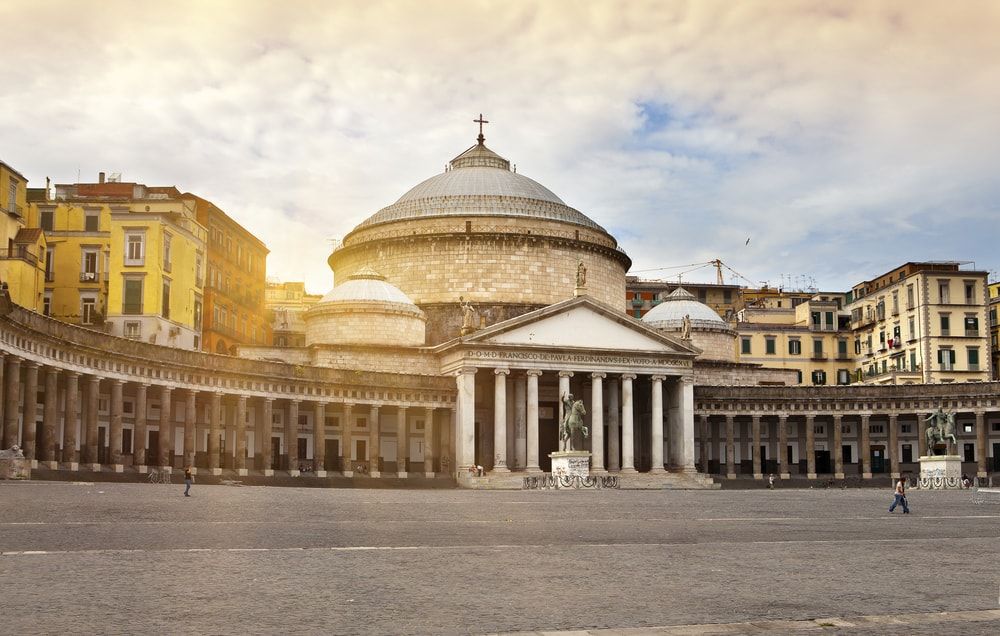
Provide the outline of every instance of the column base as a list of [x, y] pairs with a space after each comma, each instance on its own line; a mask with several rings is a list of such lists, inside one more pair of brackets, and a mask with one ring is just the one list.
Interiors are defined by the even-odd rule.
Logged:
[[873, 476], [874, 475], [870, 472], [866, 472], [862, 473], [862, 478], [865, 479], [871, 479]]
[[244, 468], [241, 468], [237, 469], [237, 475], [240, 476], [247, 476], [248, 474], [248, 469]]
[[735, 479], [737, 475], [735, 474], [737, 473], [728, 473], [727, 471], [726, 478], [729, 479]]
[[346, 470], [348, 471], [343, 471], [342, 474], [344, 477], [349, 478], [353, 477], [354, 473], [350, 470]]
[[433, 478], [435, 477], [435, 473], [433, 472], [425, 472], [424, 475], [425, 478]]
[[135, 468], [138, 474], [146, 474], [148, 471], [148, 466], [144, 465], [134, 465], [133, 468]]
[[300, 472], [299, 470], [289, 470], [289, 475], [292, 477], [299, 477], [301, 473]]
[[59, 462], [55, 461], [44, 461], [40, 463], [42, 467], [54, 470], [57, 470], [59, 466]]
[[539, 466], [530, 466], [525, 469], [526, 474], [527, 473], [538, 474], [543, 472], [540, 468]]
[[[218, 476], [222, 474], [222, 469], [220, 468], [212, 468], [208, 470], [210, 470], [210, 474], [216, 476]], [[269, 473], [265, 470], [265, 474]], [[273, 470], [272, 473], [273, 475]]]
[[817, 474], [815, 473], [807, 473], [807, 479], [817, 479]]
[[[274, 470], [272, 469], [264, 469], [262, 474], [266, 477], [270, 477], [274, 475]], [[220, 469], [219, 473], [215, 473], [214, 470], [219, 470], [217, 469], [213, 469], [213, 475], [214, 474], [221, 474], [221, 470]]]
[[122, 464], [116, 464], [112, 465], [112, 471], [116, 473], [123, 473], [124, 469], [124, 465]]
[[606, 475], [608, 474], [608, 470], [607, 470], [602, 467], [600, 468], [593, 468], [589, 471], [593, 475]]
[[369, 476], [373, 478], [380, 478], [381, 474], [380, 471], [370, 471]]
[[37, 469], [39, 466], [39, 461], [36, 459], [31, 459], [29, 460], [30, 464], [31, 469]]
[[85, 465], [87, 469], [93, 472], [101, 472], [102, 468], [101, 464], [97, 463], [89, 463]]
[[898, 480], [900, 478], [900, 474], [897, 470], [896, 472], [891, 472], [890, 475], [892, 479], [894, 479]]
[[650, 469], [649, 474], [662, 474], [668, 472], [662, 467], [654, 467]]
[[402, 472], [397, 472], [396, 476], [398, 477], [396, 478], [404, 478], [404, 479], [408, 477], [408, 473], [404, 471]]
[[315, 471], [315, 476], [319, 478], [326, 478], [327, 476], [327, 471], [325, 470], [319, 470]]
[[626, 474], [636, 474], [638, 471], [633, 467], [628, 467], [620, 469], [620, 472]]
[[507, 473], [512, 472], [505, 466], [499, 466], [495, 467], [490, 471], [488, 472], [495, 473]]
[[837, 479], [844, 479], [845, 477], [844, 473], [840, 472], [838, 473], [834, 473], [834, 478]]
[[159, 469], [162, 472], [164, 472], [168, 474], [172, 474], [173, 470], [174, 469], [170, 466], [160, 466]]
[[790, 473], [784, 472], [786, 473], [780, 473], [779, 478], [779, 479], [784, 480], [790, 479]]
[[977, 478], [987, 478], [989, 474], [985, 471], [980, 471], [976, 473]]
[[755, 480], [762, 480], [763, 478], [763, 474], [761, 473], [755, 473], [754, 472], [753, 477]]

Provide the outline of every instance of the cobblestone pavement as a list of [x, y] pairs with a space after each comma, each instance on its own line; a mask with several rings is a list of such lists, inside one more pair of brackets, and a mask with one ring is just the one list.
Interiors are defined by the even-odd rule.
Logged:
[[[997, 609], [1000, 595], [1000, 506], [974, 506], [968, 493], [911, 493], [912, 515], [886, 513], [891, 493], [872, 490], [506, 492], [362, 490], [195, 486], [192, 498], [183, 498], [181, 485], [0, 483], [0, 612], [6, 633], [228, 633], [449, 634], [610, 629], [702, 625], [695, 633], [712, 633], [712, 625], [818, 619], [816, 630], [858, 633], [999, 633], [1000, 622], [983, 620], [922, 625], [920, 618], [898, 626], [818, 627], [823, 618]], [[783, 632], [801, 631], [791, 623]]]

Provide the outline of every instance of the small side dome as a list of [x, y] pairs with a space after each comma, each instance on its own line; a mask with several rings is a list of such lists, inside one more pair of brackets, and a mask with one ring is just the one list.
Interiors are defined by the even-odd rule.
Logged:
[[655, 307], [648, 312], [642, 317], [642, 321], [655, 328], [667, 329], [680, 328], [685, 316], [689, 316], [693, 330], [700, 327], [711, 328], [725, 327], [726, 323], [713, 309], [697, 300], [693, 295], [682, 287], [678, 287]]
[[362, 267], [343, 283], [338, 285], [307, 311], [303, 316], [306, 328], [305, 346], [318, 345], [351, 345], [422, 346], [425, 341], [426, 315], [401, 290], [387, 282], [385, 277], [368, 267]]

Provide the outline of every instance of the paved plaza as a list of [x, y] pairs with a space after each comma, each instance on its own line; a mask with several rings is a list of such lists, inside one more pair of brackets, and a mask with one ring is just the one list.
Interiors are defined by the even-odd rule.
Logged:
[[[278, 488], [195, 485], [192, 498], [183, 498], [180, 485], [34, 483], [0, 483], [0, 603], [6, 633], [269, 633], [452, 634], [640, 628], [669, 634], [820, 631], [856, 633], [997, 633], [1000, 629], [1000, 506], [973, 506], [969, 493], [911, 493], [912, 515], [887, 514], [890, 493], [878, 490], [499, 492]], [[900, 622], [887, 625], [885, 615], [898, 615]]]

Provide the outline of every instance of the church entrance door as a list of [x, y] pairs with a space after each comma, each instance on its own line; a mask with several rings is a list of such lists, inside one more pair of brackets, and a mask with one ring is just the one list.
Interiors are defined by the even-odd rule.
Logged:
[[270, 468], [273, 470], [280, 470], [281, 460], [280, 450], [281, 438], [274, 435], [271, 440], [271, 464]]
[[159, 449], [159, 431], [149, 430], [148, 433], [148, 439], [146, 459], [148, 465], [158, 465]]
[[[325, 461], [324, 461], [326, 470], [342, 471], [343, 469], [340, 454], [340, 440], [336, 439], [325, 439]], [[351, 460], [348, 457], [348, 462]]]

